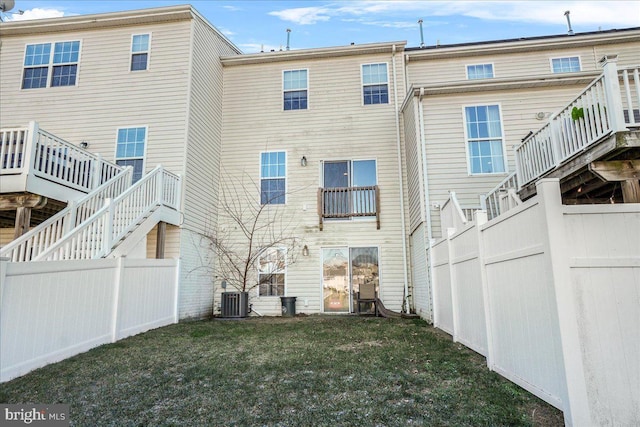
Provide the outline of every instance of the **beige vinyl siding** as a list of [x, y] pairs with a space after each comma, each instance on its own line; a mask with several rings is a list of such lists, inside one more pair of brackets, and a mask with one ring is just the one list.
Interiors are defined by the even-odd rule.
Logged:
[[[179, 227], [167, 223], [166, 228], [164, 259], [174, 258], [180, 258], [180, 231]], [[156, 257], [157, 233], [158, 226], [157, 225], [146, 235], [146, 258], [152, 259]]]
[[[173, 172], [183, 173], [183, 147], [187, 109], [186, 105], [189, 37], [189, 20], [161, 24], [100, 29], [93, 31], [75, 31], [16, 37], [4, 36], [0, 64], [2, 75], [0, 113], [3, 126], [22, 126], [33, 120], [39, 122], [41, 128], [73, 143], [88, 141], [90, 151], [101, 154], [105, 159], [114, 160], [117, 128], [126, 127], [148, 126], [145, 166], [147, 171], [160, 163]], [[21, 90], [21, 84], [25, 44], [61, 41], [62, 40], [81, 40], [81, 49], [76, 86]], [[152, 33], [148, 71], [129, 72], [129, 66], [132, 34]]]
[[189, 117], [184, 184], [185, 198], [185, 226], [206, 233], [207, 224], [215, 223], [214, 213], [216, 204], [219, 174], [222, 131], [223, 70], [219, 57], [236, 53], [229, 45], [227, 41], [223, 39], [198, 17], [193, 22], [192, 64], [190, 94]]
[[[259, 183], [260, 151], [286, 151], [288, 196], [283, 218], [295, 218], [297, 236], [309, 247], [310, 255], [289, 267], [287, 274], [287, 295], [298, 297], [298, 309], [310, 313], [320, 311], [322, 291], [321, 248], [339, 246], [379, 246], [381, 286], [381, 296], [385, 304], [396, 310], [400, 309], [403, 293], [402, 233], [400, 215], [400, 184], [398, 180], [398, 166], [391, 52], [384, 54], [355, 55], [330, 58], [229, 66], [225, 67], [225, 88], [235, 88], [225, 92], [224, 109], [224, 140], [221, 169], [226, 179], [237, 180], [243, 175]], [[321, 184], [321, 160], [348, 160], [373, 159], [377, 160], [378, 183], [381, 193], [381, 230], [376, 230], [375, 221], [341, 221], [325, 222], [324, 231], [318, 230], [317, 189]], [[362, 105], [361, 64], [388, 63], [390, 104], [381, 105]], [[308, 69], [308, 110], [283, 111], [282, 70]], [[279, 299], [274, 304], [273, 297], [254, 298], [252, 303], [257, 311], [264, 310], [261, 314], [279, 314]], [[396, 74], [401, 81], [402, 68], [398, 57]], [[301, 156], [306, 156], [308, 164], [305, 168], [300, 165]], [[398, 94], [404, 94], [404, 87], [399, 87]], [[304, 307], [305, 298], [309, 306]]]
[[416, 313], [426, 320], [432, 321], [432, 309], [431, 305], [432, 297], [431, 290], [429, 286], [427, 252], [427, 246], [425, 231], [426, 225], [423, 221], [418, 227], [410, 236], [411, 258], [411, 268], [413, 284], [412, 298]]
[[419, 120], [417, 104], [417, 98], [413, 97], [407, 104], [402, 114], [404, 127], [404, 148], [407, 179], [407, 189], [408, 197], [407, 201], [410, 221], [409, 224], [409, 232], [413, 232], [424, 220], [423, 208], [424, 200], [422, 193], [423, 185], [422, 181], [423, 175], [421, 170], [422, 166], [422, 151], [420, 147], [421, 142], [420, 137]]
[[[486, 193], [506, 177], [507, 173], [502, 174], [468, 175], [466, 143], [464, 132], [464, 106], [500, 104], [505, 152], [508, 159], [508, 173], [514, 171], [513, 149], [529, 131], [535, 131], [545, 123], [535, 118], [537, 112], [553, 112], [557, 110], [581, 91], [583, 86], [574, 86], [493, 92], [475, 93], [441, 96], [432, 96], [423, 98], [423, 102], [429, 178], [430, 202], [442, 205], [447, 200], [449, 191], [455, 191], [462, 208], [480, 206], [479, 196]], [[433, 237], [441, 237], [439, 211], [431, 206]]]
[[[473, 80], [476, 82], [482, 82], [507, 78], [524, 77], [531, 78], [548, 75], [553, 75], [551, 67], [551, 58], [579, 56], [581, 63], [581, 71], [599, 73], [601, 68], [598, 62], [604, 55], [618, 54], [619, 58], [618, 66], [622, 67], [637, 64], [640, 58], [636, 43], [623, 43], [600, 46], [569, 47], [560, 49], [500, 54], [483, 55], [481, 49], [470, 52], [460, 57], [441, 59], [429, 59], [428, 55], [423, 56], [419, 59], [410, 56], [408, 64], [408, 75], [411, 82], [432, 84], [457, 82], [467, 80], [466, 73], [466, 65], [493, 63], [494, 79]], [[567, 76], [573, 73], [562, 73]]]
[[219, 178], [222, 124], [223, 72], [219, 57], [223, 55], [231, 55], [236, 52], [206, 23], [197, 16], [193, 21], [193, 37], [191, 45], [191, 70], [189, 91], [188, 132], [186, 139], [185, 159], [184, 190], [184, 233], [181, 240], [179, 252], [182, 258], [180, 298], [180, 318], [199, 318], [212, 315], [213, 307], [213, 266], [209, 264], [209, 249], [206, 235], [211, 233], [216, 220], [215, 216]]

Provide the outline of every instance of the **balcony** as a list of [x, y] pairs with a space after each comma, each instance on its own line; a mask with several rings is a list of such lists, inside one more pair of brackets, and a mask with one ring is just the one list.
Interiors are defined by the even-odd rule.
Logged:
[[535, 194], [535, 183], [542, 178], [559, 178], [564, 204], [618, 203], [640, 203], [640, 185], [638, 179], [640, 173], [640, 66], [617, 69], [616, 56], [602, 58], [603, 73], [561, 110], [552, 116], [546, 125], [525, 137], [521, 144], [515, 147], [516, 171], [485, 196], [490, 219]]
[[375, 217], [377, 229], [380, 229], [380, 195], [378, 186], [365, 186], [361, 187], [318, 188], [318, 204], [319, 228], [322, 232], [325, 219], [349, 219], [363, 217]]
[[116, 175], [123, 168], [113, 163], [105, 161], [98, 155], [86, 151], [39, 128], [38, 123], [32, 122], [27, 127], [0, 129], [0, 176], [2, 183], [0, 194], [0, 226], [5, 227], [15, 225], [15, 235], [21, 235], [31, 226], [35, 225], [65, 207], [68, 202], [79, 199]]

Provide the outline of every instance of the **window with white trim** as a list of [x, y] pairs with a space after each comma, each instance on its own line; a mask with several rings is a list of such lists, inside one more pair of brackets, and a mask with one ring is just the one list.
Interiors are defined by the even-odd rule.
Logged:
[[147, 127], [133, 127], [131, 128], [120, 128], [117, 133], [116, 154], [116, 164], [123, 166], [131, 166], [133, 169], [133, 182], [137, 182], [142, 177], [144, 168], [144, 156], [145, 152]]
[[467, 77], [469, 80], [494, 78], [493, 69], [493, 64], [476, 64], [474, 65], [467, 65]]
[[560, 73], [577, 72], [581, 71], [580, 57], [575, 56], [571, 57], [553, 58], [551, 60], [551, 67], [553, 73]]
[[140, 34], [132, 36], [131, 53], [131, 62], [130, 71], [138, 71], [147, 70], [148, 66], [148, 60], [150, 48], [150, 34]]
[[387, 64], [385, 63], [381, 63], [377, 64], [362, 64], [363, 105], [380, 104], [389, 104], [389, 98]]
[[283, 94], [284, 110], [296, 110], [307, 109], [308, 101], [308, 72], [305, 68], [301, 70], [291, 70], [283, 72]]
[[286, 264], [286, 248], [271, 247], [264, 250], [260, 255], [258, 259], [258, 296], [285, 296]]
[[261, 153], [260, 175], [260, 188], [261, 194], [260, 196], [261, 204], [285, 204], [286, 182], [286, 153], [283, 151], [274, 151], [272, 152], [265, 152]]
[[503, 138], [499, 105], [481, 105], [479, 106], [471, 106], [465, 107], [465, 116], [467, 147], [469, 162], [469, 170], [471, 174], [480, 174], [505, 173], [505, 161], [503, 147]]
[[72, 86], [76, 85], [80, 49], [80, 41], [65, 41], [53, 43], [52, 49], [52, 43], [30, 44], [26, 45], [23, 70], [22, 89], [29, 89], [62, 86]]

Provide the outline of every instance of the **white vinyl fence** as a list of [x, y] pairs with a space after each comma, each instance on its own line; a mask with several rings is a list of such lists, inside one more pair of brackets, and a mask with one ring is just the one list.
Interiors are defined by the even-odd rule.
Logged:
[[0, 382], [8, 381], [39, 367], [62, 360], [97, 346], [178, 321], [177, 303], [178, 297], [178, 259], [135, 259], [119, 258], [77, 261], [61, 261], [16, 263], [0, 260]]
[[558, 180], [550, 179], [538, 182], [537, 196], [487, 223], [485, 212], [479, 212], [476, 221], [458, 230], [450, 229], [447, 237], [436, 242], [433, 248], [434, 325], [452, 334], [454, 339], [486, 356], [489, 367], [563, 411], [568, 426], [617, 425], [623, 426], [640, 425], [640, 268], [640, 204], [562, 206]]

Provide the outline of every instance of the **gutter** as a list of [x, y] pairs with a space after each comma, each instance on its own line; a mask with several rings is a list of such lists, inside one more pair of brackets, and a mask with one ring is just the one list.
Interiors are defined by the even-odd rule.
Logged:
[[396, 67], [396, 45], [392, 45], [392, 68], [394, 84], [395, 122], [396, 126], [397, 154], [398, 160], [398, 175], [400, 190], [399, 192], [400, 196], [401, 226], [402, 236], [403, 266], [404, 280], [404, 296], [403, 307], [406, 307], [407, 312], [410, 312], [409, 297], [408, 274], [407, 239], [405, 215], [404, 193], [402, 166], [402, 158], [401, 139], [399, 113]]

